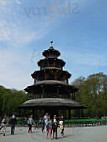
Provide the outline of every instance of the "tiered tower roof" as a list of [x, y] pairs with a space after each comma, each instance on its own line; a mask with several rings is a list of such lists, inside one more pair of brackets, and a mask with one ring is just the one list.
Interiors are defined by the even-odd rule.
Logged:
[[[40, 70], [34, 71], [35, 72], [31, 75], [34, 80], [34, 84], [30, 86], [26, 86], [28, 87], [24, 90], [30, 94], [29, 98], [30, 99], [20, 106], [18, 107], [22, 108], [38, 109], [42, 109], [50, 113], [52, 113], [51, 109], [54, 112], [56, 111], [56, 106], [58, 111], [59, 110], [68, 109], [70, 115], [70, 110], [71, 108], [75, 109], [76, 108], [82, 109], [85, 107], [80, 104], [76, 102], [75, 101], [75, 92], [79, 91], [78, 90], [75, 86], [70, 85], [68, 80], [71, 76], [71, 74], [67, 71], [63, 70], [65, 63], [63, 60], [58, 58], [60, 56], [60, 52], [59, 51], [54, 49], [52, 45], [49, 48], [49, 49], [43, 51], [42, 54], [45, 58], [40, 60], [38, 63], [39, 67], [40, 65]], [[53, 43], [52, 41], [51, 44]], [[50, 109], [48, 108], [52, 108]]]

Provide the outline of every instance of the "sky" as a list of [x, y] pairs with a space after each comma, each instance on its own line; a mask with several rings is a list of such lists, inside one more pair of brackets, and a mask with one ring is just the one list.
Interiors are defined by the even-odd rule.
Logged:
[[69, 71], [72, 75], [69, 82], [72, 82], [79, 77], [82, 76], [86, 77], [90, 75], [90, 74], [102, 72], [105, 74], [107, 73], [107, 19], [107, 0], [91, 0], [93, 1], [85, 0], [38, 0], [0, 0], [0, 85], [1, 85], [7, 88], [13, 88], [18, 90], [22, 90], [28, 86], [33, 84], [33, 80], [31, 74], [36, 70], [40, 70], [36, 63], [43, 57], [42, 52], [50, 47], [50, 41], [53, 40], [53, 47], [61, 52], [61, 56], [59, 58], [64, 60], [66, 63], [64, 70]]

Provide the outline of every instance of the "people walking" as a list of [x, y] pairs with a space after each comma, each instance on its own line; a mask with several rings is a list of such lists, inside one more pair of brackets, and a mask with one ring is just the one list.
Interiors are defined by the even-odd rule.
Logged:
[[53, 130], [53, 138], [54, 140], [54, 136], [55, 134], [55, 139], [57, 139], [57, 131], [58, 123], [56, 115], [54, 115], [53, 120], [53, 124], [52, 128]]
[[17, 121], [15, 115], [12, 115], [12, 117], [10, 121], [11, 127], [11, 135], [14, 135], [15, 130], [15, 126], [17, 123]]
[[28, 122], [29, 130], [28, 128], [28, 133], [32, 133], [32, 125], [35, 124], [35, 123], [33, 119], [33, 115], [31, 115], [28, 119], [27, 124]]
[[50, 116], [48, 116], [47, 127], [47, 135], [46, 133], [47, 136], [46, 137], [48, 138], [48, 133], [49, 135], [49, 139], [51, 139], [52, 129], [52, 119], [51, 121]]
[[7, 126], [8, 122], [8, 118], [5, 116], [2, 121], [1, 125], [2, 125], [3, 132], [3, 136], [5, 136]]
[[43, 133], [45, 126], [45, 121], [43, 117], [42, 122], [42, 133]]
[[41, 116], [38, 122], [38, 128], [42, 127], [42, 118]]
[[48, 114], [47, 112], [45, 116], [44, 116], [45, 128], [44, 127], [45, 131], [46, 133], [46, 127], [48, 123], [47, 124], [48, 120]]
[[1, 124], [0, 131], [3, 127]]
[[64, 115], [60, 116], [59, 123], [59, 128], [61, 129], [61, 133], [60, 133], [63, 137], [64, 133], [64, 120], [63, 116]]

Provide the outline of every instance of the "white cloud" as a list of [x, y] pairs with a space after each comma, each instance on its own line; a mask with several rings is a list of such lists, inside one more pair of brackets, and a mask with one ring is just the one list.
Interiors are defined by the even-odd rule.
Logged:
[[20, 0], [0, 0], [0, 5], [5, 6], [10, 3], [12, 4], [13, 3], [20, 4], [18, 5], [22, 4], [22, 1]]
[[[10, 3], [6, 6], [2, 6], [0, 5], [0, 18], [1, 16], [0, 23], [0, 41], [2, 41], [10, 45], [17, 46], [20, 44], [23, 46], [22, 44], [26, 44], [31, 42], [35, 40], [35, 41], [45, 36], [48, 32], [45, 27], [51, 23], [45, 22], [41, 21], [41, 20], [35, 23], [35, 21], [33, 18], [31, 23], [31, 19], [30, 19], [24, 15], [23, 11], [23, 7], [15, 5], [15, 3], [20, 4], [23, 2], [20, 0], [13, 1], [15, 0], [12, 1], [5, 1], [4, 0], [5, 4]], [[3, 4], [1, 0], [0, 0], [0, 4], [1, 2]], [[35, 27], [35, 31], [34, 29]]]
[[0, 21], [0, 41], [3, 41], [9, 43], [9, 44], [14, 46], [14, 47], [19, 45], [17, 44], [26, 44], [31, 42], [35, 40], [35, 41], [45, 36], [48, 32], [43, 29], [39, 30], [39, 29], [34, 31], [30, 31], [29, 28], [27, 32], [24, 28], [23, 26], [23, 28], [18, 26], [14, 23], [9, 23], [11, 24], [7, 23], [4, 19], [3, 21]]
[[6, 21], [2, 20], [4, 21], [0, 21], [0, 39], [1, 41], [16, 42], [18, 43], [19, 41], [19, 43], [28, 42], [32, 41], [35, 37], [35, 34], [33, 33], [26, 33], [28, 32], [24, 33], [24, 31], [21, 32], [19, 27], [18, 27], [14, 24], [8, 24]]
[[0, 0], [0, 5], [4, 5], [3, 6], [7, 5], [8, 2], [4, 0]]

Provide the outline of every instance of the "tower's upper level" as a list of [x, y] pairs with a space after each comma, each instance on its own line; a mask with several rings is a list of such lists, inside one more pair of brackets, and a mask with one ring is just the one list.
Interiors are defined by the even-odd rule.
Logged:
[[47, 58], [58, 58], [56, 57], [60, 56], [60, 52], [59, 51], [54, 49], [53, 46], [49, 46], [51, 47], [47, 50], [44, 50], [42, 53], [42, 55], [46, 57]]
[[51, 45], [48, 50], [44, 50], [42, 53], [42, 55], [46, 57], [47, 58], [58, 58], [56, 57], [60, 56], [60, 52], [59, 51], [54, 49], [52, 43], [53, 45], [53, 41], [50, 41]]
[[45, 57], [44, 59], [40, 59], [38, 62], [38, 66], [40, 67], [40, 70], [36, 71], [32, 74], [32, 76], [34, 79], [34, 83], [39, 82], [37, 81], [50, 80], [54, 80], [61, 81], [67, 83], [68, 83], [68, 80], [71, 76], [72, 75], [68, 72], [64, 70], [63, 69], [64, 65], [65, 67], [65, 62], [61, 59], [58, 58], [59, 55], [60, 57], [60, 53], [59, 51], [54, 49], [52, 45], [51, 45], [49, 49], [43, 51], [43, 53], [42, 53]]

